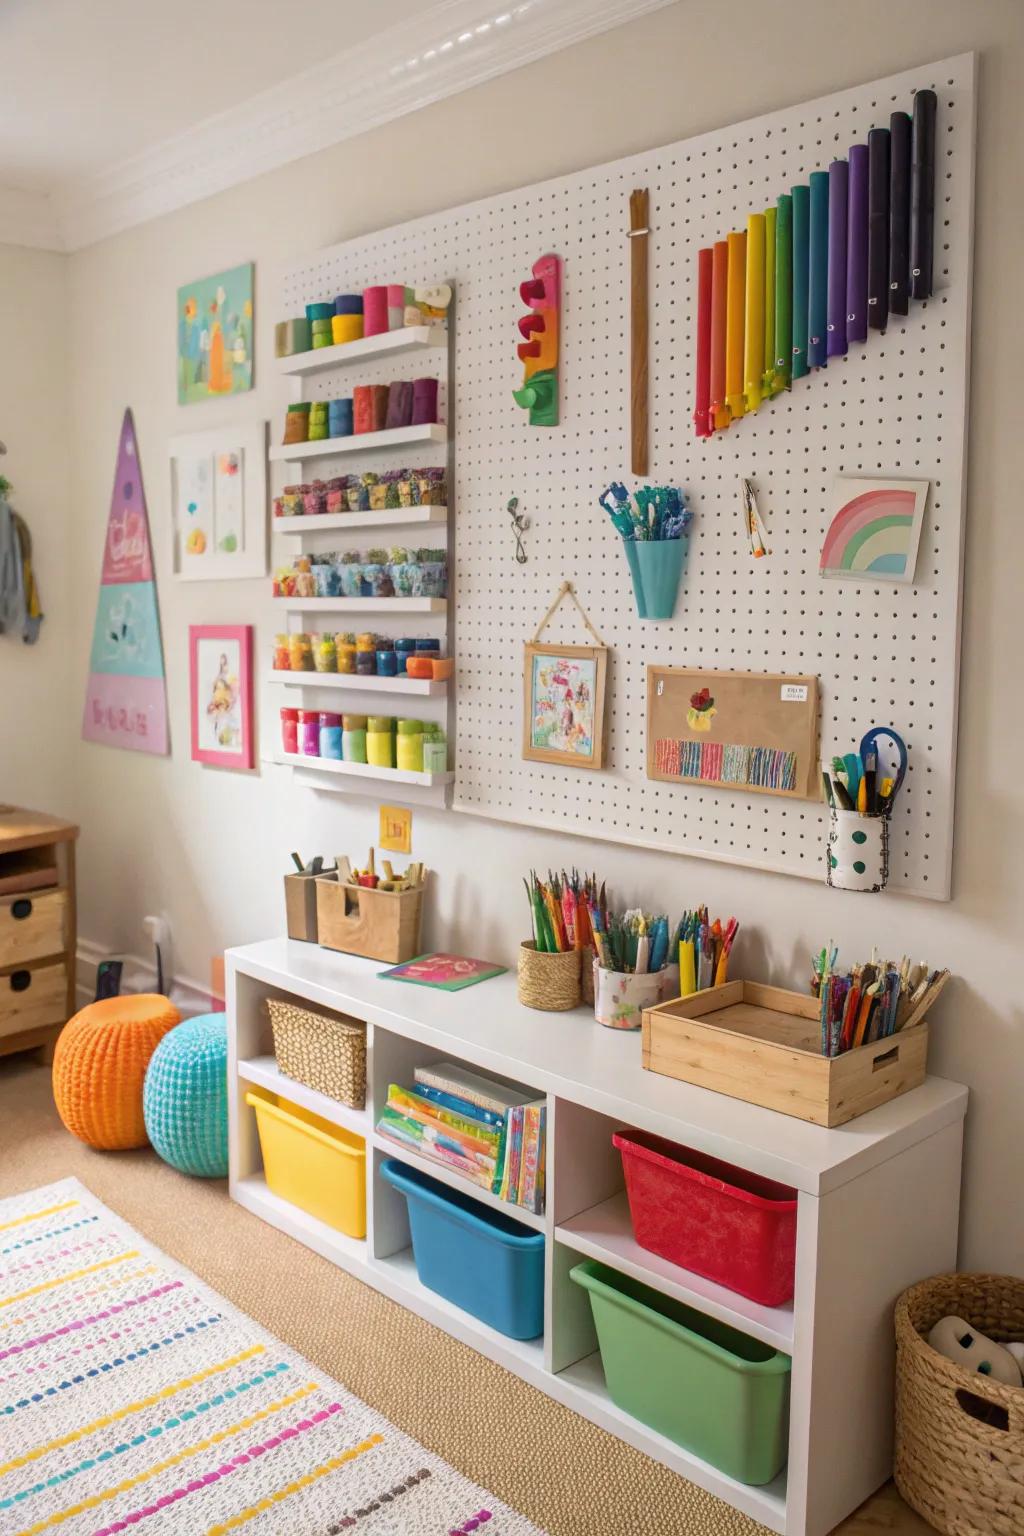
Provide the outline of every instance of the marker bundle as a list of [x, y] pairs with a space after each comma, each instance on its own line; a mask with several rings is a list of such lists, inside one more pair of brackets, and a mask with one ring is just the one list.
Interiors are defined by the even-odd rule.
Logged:
[[679, 956], [680, 976], [680, 996], [686, 996], [699, 990], [724, 984], [728, 979], [728, 959], [738, 930], [738, 920], [732, 916], [724, 926], [719, 918], [709, 923], [708, 907], [704, 906], [684, 913], [677, 927], [675, 941]]
[[605, 888], [602, 883], [599, 893], [595, 875], [582, 876], [574, 869], [570, 875], [563, 871], [560, 877], [550, 871], [546, 882], [540, 880], [535, 871], [531, 871], [529, 880], [524, 880], [530, 904], [535, 948], [540, 953], [562, 953], [595, 947], [590, 912], [607, 912]]
[[639, 909], [630, 909], [620, 916], [594, 908], [591, 913], [595, 949], [600, 969], [622, 974], [653, 974], [664, 970], [668, 962], [669, 948], [669, 928], [667, 915], [651, 915]]
[[617, 532], [626, 540], [645, 542], [679, 539], [692, 522], [693, 513], [685, 507], [683, 492], [678, 487], [639, 487], [631, 500], [624, 485], [614, 481], [599, 497], [599, 503], [608, 514]]
[[880, 962], [874, 949], [870, 962], [836, 972], [837, 951], [830, 943], [812, 958], [812, 992], [820, 998], [821, 1054], [830, 1058], [897, 1033], [922, 1018], [948, 978], [949, 971], [930, 971], [925, 962], [914, 964], [904, 955], [898, 965], [888, 960]]

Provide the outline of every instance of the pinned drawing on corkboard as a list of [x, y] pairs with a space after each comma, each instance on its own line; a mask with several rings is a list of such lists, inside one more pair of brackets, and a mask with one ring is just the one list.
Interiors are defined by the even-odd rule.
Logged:
[[648, 666], [647, 776], [651, 779], [811, 799], [821, 798], [818, 765], [818, 677]]

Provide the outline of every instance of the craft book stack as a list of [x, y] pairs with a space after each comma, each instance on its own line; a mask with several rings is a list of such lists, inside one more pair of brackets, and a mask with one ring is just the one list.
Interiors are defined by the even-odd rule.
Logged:
[[392, 1084], [377, 1129], [381, 1135], [461, 1174], [468, 1182], [485, 1189], [509, 1203], [541, 1215], [544, 1207], [546, 1103], [528, 1092], [505, 1088], [453, 1062], [443, 1062], [427, 1067], [416, 1067], [411, 1088]]

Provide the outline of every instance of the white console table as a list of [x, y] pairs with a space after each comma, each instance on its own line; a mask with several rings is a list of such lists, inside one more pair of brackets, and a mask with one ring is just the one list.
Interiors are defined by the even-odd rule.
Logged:
[[[246, 1208], [632, 1445], [785, 1536], [825, 1536], [890, 1476], [892, 1463], [893, 1302], [908, 1283], [956, 1267], [962, 1140], [967, 1088], [938, 1078], [841, 1128], [824, 1129], [642, 1070], [639, 1034], [601, 1029], [587, 1010], [548, 1014], [521, 1007], [511, 973], [454, 994], [380, 979], [378, 965], [282, 938], [228, 951], [230, 1194]], [[451, 1057], [538, 1090], [548, 1101], [547, 1212], [538, 1218], [473, 1189], [468, 1192], [547, 1234], [544, 1337], [525, 1343], [506, 1338], [420, 1285], [413, 1262], [404, 1200], [379, 1174], [385, 1155], [420, 1167], [442, 1182], [468, 1188], [458, 1176], [376, 1136], [373, 1128], [392, 1081], [409, 1081], [416, 1065]], [[616, 1408], [607, 1394], [586, 1294], [567, 1277], [581, 1256], [593, 1257], [787, 1352], [792, 1358], [789, 1458], [785, 1471], [766, 1488], [742, 1485]], [[647, 1253], [633, 1239], [612, 1130], [623, 1124], [638, 1126], [798, 1189], [796, 1290], [791, 1306], [767, 1309]], [[253, 1113], [245, 1106], [245, 1090], [255, 1082], [365, 1137], [367, 1144], [367, 1239], [351, 1240], [271, 1194], [265, 1183]], [[278, 1073], [263, 1000], [291, 996], [365, 1020], [368, 1027], [367, 1108], [355, 1112]]]

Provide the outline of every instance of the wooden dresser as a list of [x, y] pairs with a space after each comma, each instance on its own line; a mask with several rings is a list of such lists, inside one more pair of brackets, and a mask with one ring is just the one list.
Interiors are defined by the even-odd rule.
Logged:
[[59, 1031], [75, 1010], [76, 913], [75, 898], [75, 843], [79, 828], [74, 824], [49, 815], [0, 804], [0, 1055], [38, 1048], [44, 1061], [50, 1061]]

